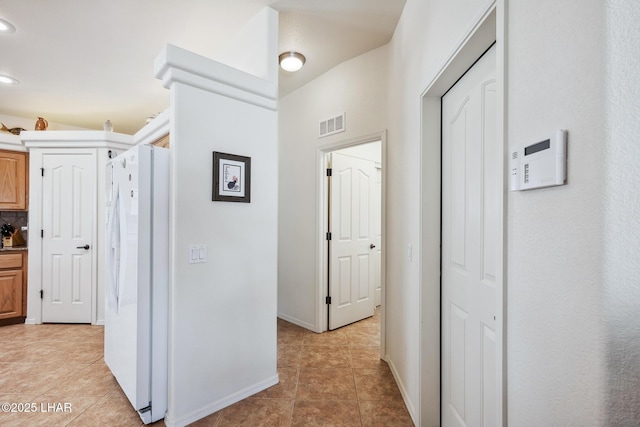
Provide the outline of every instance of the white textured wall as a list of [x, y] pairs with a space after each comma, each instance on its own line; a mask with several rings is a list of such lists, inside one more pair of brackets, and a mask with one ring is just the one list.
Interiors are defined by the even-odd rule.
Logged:
[[604, 7], [601, 1], [566, 0], [561, 2], [545, 0], [536, 2], [518, 1], [510, 2], [508, 16], [508, 140], [511, 145], [536, 141], [541, 136], [562, 128], [568, 130], [568, 177], [566, 186], [508, 194], [508, 245], [507, 350], [509, 423], [517, 426], [562, 425], [594, 426], [603, 423], [603, 399], [605, 375], [603, 353], [606, 345], [602, 253], [603, 246], [605, 153], [606, 139], [604, 120], [606, 115], [605, 80]]
[[603, 122], [607, 134], [604, 159], [605, 169], [604, 186], [606, 194], [604, 202], [604, 308], [607, 318], [607, 347], [606, 358], [607, 384], [606, 417], [608, 425], [623, 426], [640, 426], [640, 245], [640, 176], [637, 171], [640, 158], [640, 81], [639, 77], [640, 60], [640, 4], [634, 0], [607, 0], [606, 5], [606, 86], [605, 91], [607, 112]]
[[269, 81], [277, 85], [278, 81], [278, 55], [273, 55], [272, 46], [278, 46], [278, 34], [270, 31], [273, 25], [278, 26], [278, 15], [271, 8], [265, 8], [251, 19], [232, 39], [228, 41], [224, 49], [216, 59], [220, 62]]
[[[274, 187], [277, 177], [276, 112], [179, 84], [172, 92], [175, 109], [172, 128], [172, 259], [170, 342], [169, 414], [172, 421], [182, 420], [209, 407], [223, 403], [227, 399], [276, 375], [276, 293], [277, 191]], [[212, 151], [248, 156], [252, 159], [251, 203], [212, 202]], [[207, 244], [207, 262], [200, 264], [188, 264], [188, 247], [193, 244]]]
[[[637, 425], [639, 416], [638, 321], [638, 198], [630, 197], [639, 188], [632, 159], [638, 159], [638, 25], [638, 3], [628, 0], [594, 1], [507, 1], [507, 45], [508, 143], [528, 142], [562, 127], [569, 130], [568, 186], [508, 195], [507, 323], [508, 411], [510, 425]], [[387, 295], [387, 350], [411, 396], [418, 388], [412, 340], [417, 320], [417, 268], [402, 258], [417, 232], [417, 191], [410, 183], [401, 191], [394, 191], [400, 183], [418, 181], [419, 106], [415, 99], [487, 3], [482, 1], [427, 2], [408, 0], [390, 48], [392, 63], [389, 80], [388, 233], [387, 279], [390, 284]]]
[[[387, 50], [384, 46], [339, 65], [324, 75], [290, 94], [279, 101], [279, 195], [278, 278], [278, 313], [282, 317], [310, 329], [315, 328], [316, 302], [317, 261], [316, 224], [319, 207], [317, 203], [317, 151], [320, 146], [359, 137], [384, 130], [386, 126], [386, 88]], [[318, 139], [319, 121], [346, 112], [346, 132]]]

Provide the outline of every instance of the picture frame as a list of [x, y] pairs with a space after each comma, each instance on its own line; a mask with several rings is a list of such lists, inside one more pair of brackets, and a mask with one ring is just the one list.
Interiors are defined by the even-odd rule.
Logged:
[[251, 183], [251, 158], [243, 156], [213, 151], [213, 192], [212, 201], [250, 203]]

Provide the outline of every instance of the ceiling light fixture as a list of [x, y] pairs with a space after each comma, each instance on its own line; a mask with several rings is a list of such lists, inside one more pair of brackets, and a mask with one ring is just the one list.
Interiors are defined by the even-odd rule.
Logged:
[[0, 82], [1, 84], [12, 85], [16, 85], [20, 82], [18, 80], [9, 76], [0, 74]]
[[0, 19], [0, 33], [6, 33], [4, 34], [14, 33], [16, 30], [15, 26], [14, 26], [6, 20]]
[[301, 69], [305, 62], [306, 62], [306, 58], [300, 53], [292, 51], [288, 52], [285, 52], [279, 55], [279, 63], [282, 69], [289, 72], [295, 72]]

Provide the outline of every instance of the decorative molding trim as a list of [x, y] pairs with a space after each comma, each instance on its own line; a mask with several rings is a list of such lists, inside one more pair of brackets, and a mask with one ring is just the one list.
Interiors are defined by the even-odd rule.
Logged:
[[180, 83], [271, 110], [277, 111], [277, 86], [271, 82], [210, 59], [204, 57], [169, 44], [167, 44], [155, 61], [154, 74], [156, 78], [161, 79], [165, 88], [169, 88], [175, 83]]
[[27, 150], [23, 143], [20, 139], [20, 136], [5, 132], [0, 132], [0, 149], [3, 150], [15, 151], [26, 152]]
[[26, 131], [21, 133], [20, 137], [22, 141], [27, 148], [72, 148], [76, 149], [83, 148], [94, 148], [127, 149], [134, 145], [133, 138], [131, 135], [102, 131]]

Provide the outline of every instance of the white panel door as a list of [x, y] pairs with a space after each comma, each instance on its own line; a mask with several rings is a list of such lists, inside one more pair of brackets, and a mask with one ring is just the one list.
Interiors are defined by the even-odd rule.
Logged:
[[336, 153], [332, 153], [331, 201], [330, 228], [332, 237], [330, 243], [330, 283], [329, 288], [331, 299], [329, 307], [329, 329], [334, 329], [374, 315], [374, 286], [375, 248], [371, 247], [373, 243], [375, 230], [372, 214], [373, 193], [375, 188], [375, 168], [373, 162]]
[[42, 251], [42, 287], [43, 293], [42, 322], [77, 323], [91, 323], [93, 280], [92, 252], [93, 248], [93, 233], [95, 217], [95, 182], [96, 176], [95, 157], [91, 154], [44, 154], [43, 158], [42, 215], [43, 232]]
[[496, 426], [496, 345], [495, 341], [496, 289], [496, 245], [502, 244], [498, 241], [500, 198], [499, 178], [501, 171], [498, 166], [500, 151], [496, 137], [495, 46], [484, 55], [442, 99], [442, 133], [443, 140], [442, 163], [442, 343], [442, 422], [444, 426]]
[[377, 307], [381, 305], [381, 282], [382, 260], [382, 252], [381, 248], [382, 236], [382, 171], [381, 167], [376, 166], [375, 172], [374, 201], [372, 208], [372, 212], [374, 224], [373, 244], [375, 248], [374, 253], [374, 294], [375, 306]]

